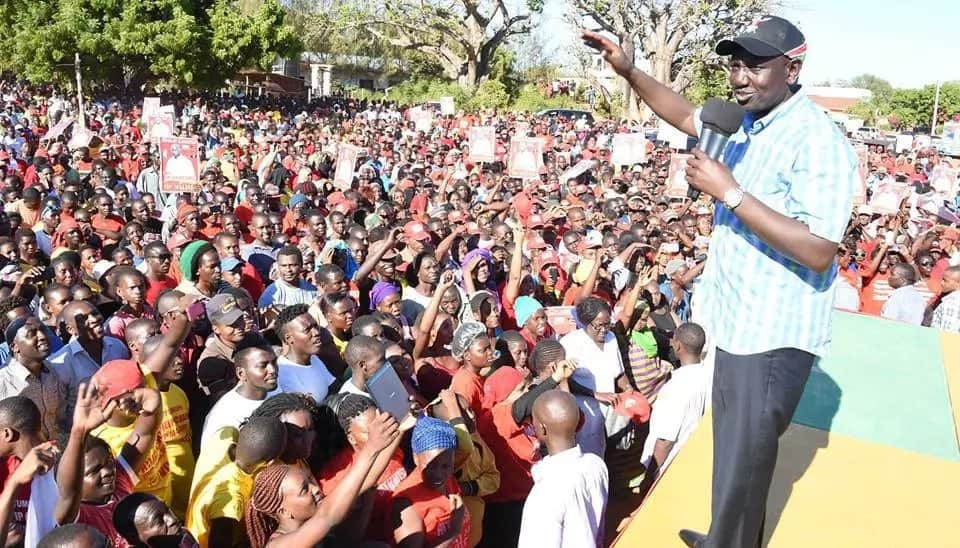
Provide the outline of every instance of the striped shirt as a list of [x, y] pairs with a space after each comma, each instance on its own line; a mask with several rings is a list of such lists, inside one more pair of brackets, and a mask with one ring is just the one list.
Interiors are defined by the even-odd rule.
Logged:
[[[782, 348], [796, 348], [822, 357], [829, 350], [836, 262], [823, 274], [807, 268], [771, 247], [752, 231], [732, 212], [718, 202], [714, 217], [714, 230], [697, 302], [702, 308], [697, 318], [721, 349], [734, 354], [746, 355]], [[841, 241], [851, 212], [853, 195], [857, 182], [857, 155], [833, 122], [801, 91], [760, 119], [748, 112], [740, 130], [732, 136], [724, 151], [724, 160], [742, 189], [776, 211], [804, 223], [813, 234], [832, 242]], [[702, 129], [698, 111], [695, 116], [696, 130]]]

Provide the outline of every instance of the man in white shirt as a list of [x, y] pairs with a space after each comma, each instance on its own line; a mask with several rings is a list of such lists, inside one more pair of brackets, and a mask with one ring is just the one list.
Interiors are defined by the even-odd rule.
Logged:
[[277, 358], [271, 347], [252, 346], [239, 349], [233, 355], [238, 381], [236, 387], [223, 395], [210, 410], [203, 425], [201, 440], [201, 448], [221, 429], [226, 426], [239, 427], [267, 398], [277, 393], [278, 375]]
[[321, 349], [322, 340], [321, 329], [309, 311], [307, 304], [297, 304], [281, 310], [275, 322], [275, 331], [278, 335], [283, 346], [278, 361], [280, 389], [284, 392], [297, 392], [311, 395], [316, 401], [321, 402], [327, 397], [330, 386], [337, 381], [317, 354]]
[[663, 385], [653, 406], [650, 423], [650, 432], [646, 439], [641, 459], [646, 467], [644, 484], [649, 485], [673, 459], [699, 423], [709, 400], [712, 371], [700, 362], [706, 338], [703, 328], [696, 323], [684, 323], [677, 328], [670, 344], [681, 364], [673, 373], [669, 381]]
[[303, 259], [301, 251], [296, 246], [286, 246], [277, 251], [276, 266], [278, 279], [266, 287], [257, 304], [261, 310], [272, 306], [280, 308], [303, 304], [308, 306], [317, 300], [317, 288], [303, 279], [301, 275], [303, 270]]
[[549, 454], [532, 468], [534, 485], [524, 504], [518, 548], [598, 547], [603, 545], [604, 516], [608, 497], [608, 471], [602, 459], [596, 455], [582, 452], [575, 438], [581, 412], [573, 395], [561, 390], [550, 390], [540, 395], [534, 404], [532, 416], [536, 437]]
[[888, 283], [894, 289], [882, 307], [881, 316], [885, 318], [905, 322], [916, 325], [921, 325], [927, 305], [927, 301], [915, 286], [917, 279], [917, 273], [914, 267], [908, 263], [898, 263], [891, 268]]

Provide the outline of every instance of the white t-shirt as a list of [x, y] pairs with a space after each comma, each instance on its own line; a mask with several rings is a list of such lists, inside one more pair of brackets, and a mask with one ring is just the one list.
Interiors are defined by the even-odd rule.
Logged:
[[561, 337], [560, 342], [566, 352], [566, 357], [576, 361], [577, 367], [573, 375], [573, 379], [582, 386], [601, 393], [614, 393], [616, 389], [616, 379], [624, 373], [621, 355], [616, 337], [613, 333], [608, 332], [602, 349], [591, 339], [583, 329], [579, 329]]
[[[201, 440], [201, 449], [208, 438], [224, 427], [229, 426], [237, 428], [266, 400], [251, 400], [239, 394], [236, 388], [226, 393], [216, 402], [207, 415], [202, 429]], [[280, 392], [277, 390], [267, 394], [267, 398]]]
[[712, 369], [702, 364], [692, 364], [682, 366], [674, 370], [670, 380], [662, 386], [653, 405], [650, 423], [650, 432], [646, 440], [640, 461], [649, 466], [657, 439], [675, 442], [659, 471], [663, 470], [665, 466], [671, 462], [690, 435], [696, 428], [704, 414], [712, 384]]
[[304, 366], [293, 362], [285, 357], [281, 356], [277, 359], [278, 369], [278, 384], [281, 391], [290, 393], [295, 392], [305, 393], [312, 396], [319, 404], [327, 397], [330, 385], [334, 383], [336, 379], [329, 371], [322, 360], [315, 356], [311, 356], [310, 365]]

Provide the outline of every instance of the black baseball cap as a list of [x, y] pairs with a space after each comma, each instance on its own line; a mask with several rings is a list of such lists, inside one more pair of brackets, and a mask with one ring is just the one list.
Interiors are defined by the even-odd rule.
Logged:
[[731, 55], [740, 47], [756, 57], [768, 57], [785, 56], [791, 59], [802, 58], [807, 49], [805, 37], [799, 29], [790, 22], [782, 18], [770, 15], [766, 15], [755, 21], [746, 28], [745, 32], [734, 38], [721, 40], [715, 48], [715, 52], [720, 55]]

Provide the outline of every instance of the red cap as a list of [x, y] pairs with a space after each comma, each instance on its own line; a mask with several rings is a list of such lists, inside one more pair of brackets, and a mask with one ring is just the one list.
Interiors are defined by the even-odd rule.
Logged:
[[138, 365], [133, 360], [113, 360], [104, 364], [91, 379], [97, 388], [99, 396], [104, 403], [143, 386], [144, 379]]
[[464, 212], [459, 210], [455, 210], [448, 214], [448, 221], [451, 223], [458, 224], [462, 223], [467, 222], [468, 216]]
[[407, 239], [413, 239], [425, 241], [430, 239], [430, 235], [423, 223], [413, 221], [407, 223], [404, 227], [404, 234]]
[[10, 159], [10, 156], [8, 152], [4, 150], [0, 150], [0, 161], [6, 161]]
[[646, 397], [638, 391], [629, 390], [622, 393], [618, 394], [617, 403], [614, 408], [614, 412], [621, 416], [629, 418], [636, 424], [642, 424], [649, 421], [651, 413], [651, 407]]
[[43, 148], [38, 148], [33, 156], [38, 157], [48, 158], [49, 156], [47, 149]]
[[527, 239], [527, 249], [544, 249], [548, 247], [548, 246], [544, 239], [540, 236], [536, 234], [530, 234]]
[[481, 230], [477, 222], [468, 222], [466, 225], [467, 233], [471, 235], [476, 235], [481, 233]]
[[542, 216], [538, 214], [533, 214], [528, 217], [527, 222], [527, 228], [544, 228], [545, 224]]
[[179, 232], [174, 232], [169, 238], [167, 242], [167, 248], [172, 252], [186, 244], [190, 242], [191, 240]]
[[545, 249], [541, 253], [538, 258], [539, 265], [539, 269], [542, 269], [547, 266], [550, 265], [560, 266], [560, 262], [558, 253], [552, 249]]
[[960, 237], [960, 231], [955, 228], [948, 228], [943, 231], [940, 239], [943, 240], [957, 241]]

